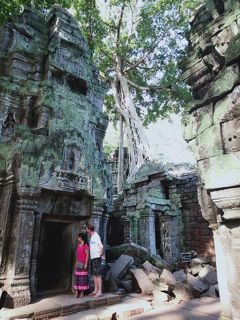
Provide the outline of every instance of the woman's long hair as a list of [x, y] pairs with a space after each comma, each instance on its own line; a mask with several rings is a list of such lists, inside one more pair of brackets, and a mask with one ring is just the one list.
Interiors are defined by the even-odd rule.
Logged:
[[84, 242], [84, 246], [86, 244], [88, 244], [87, 237], [85, 233], [81, 232], [78, 234], [78, 237], [82, 238]]

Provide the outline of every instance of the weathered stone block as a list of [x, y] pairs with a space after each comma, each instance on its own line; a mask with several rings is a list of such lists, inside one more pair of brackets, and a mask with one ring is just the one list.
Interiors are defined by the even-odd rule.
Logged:
[[240, 54], [240, 36], [238, 33], [231, 41], [225, 54], [226, 59], [226, 63], [229, 64], [233, 61], [234, 61], [239, 58]]
[[190, 146], [195, 155], [197, 161], [204, 159], [218, 156], [219, 155], [223, 154], [223, 149], [220, 125], [216, 124], [216, 125], [212, 126], [204, 131], [201, 135], [197, 136], [196, 139], [191, 140], [189, 143]]
[[193, 275], [189, 274], [188, 273], [187, 282], [189, 284], [193, 291], [195, 297], [199, 297], [204, 291], [208, 290], [210, 286], [209, 283], [202, 281], [200, 277], [194, 277]]
[[175, 271], [173, 274], [173, 275], [177, 282], [182, 282], [186, 281], [186, 272], [185, 274], [184, 270], [178, 270], [180, 271]]
[[231, 25], [228, 27], [224, 29], [215, 36], [211, 38], [212, 40], [212, 42], [217, 52], [222, 56], [224, 56], [225, 53], [228, 48], [229, 44], [234, 37], [235, 36], [238, 34], [238, 27], [236, 23], [236, 21], [233, 21]]
[[214, 109], [214, 115], [213, 117], [214, 123], [220, 123], [229, 121], [239, 117], [240, 115], [240, 86], [237, 86], [234, 90], [225, 97], [215, 104]]
[[[222, 190], [212, 191], [211, 193], [211, 197], [215, 204], [222, 209], [237, 208], [240, 206], [240, 189], [239, 187], [237, 188], [230, 188]], [[236, 210], [236, 217], [240, 216], [239, 212], [240, 211]]]
[[222, 133], [224, 146], [224, 150], [228, 153], [239, 151], [240, 151], [240, 117], [230, 121], [226, 122], [222, 124]]
[[205, 184], [205, 189], [214, 189], [230, 187], [239, 185], [240, 160], [240, 152], [236, 152], [231, 154], [226, 154], [218, 156], [208, 159], [202, 160], [198, 162], [198, 166], [202, 179]]
[[141, 291], [141, 293], [146, 294], [152, 294], [153, 288], [152, 282], [150, 281], [148, 277], [144, 272], [142, 269], [131, 269], [131, 273], [132, 273]]
[[175, 288], [173, 292], [174, 293], [177, 300], [178, 301], [188, 301], [194, 298], [193, 295], [192, 289], [190, 288], [186, 285], [180, 282], [177, 282], [175, 286]]
[[215, 268], [209, 265], [206, 265], [199, 273], [199, 278], [205, 282], [207, 282], [211, 285], [215, 285], [217, 282], [218, 281], [217, 276], [217, 272]]
[[214, 81], [210, 86], [208, 91], [204, 98], [206, 100], [210, 102], [212, 99], [212, 101], [217, 100], [225, 94], [231, 91], [234, 86], [238, 83], [239, 83], [239, 69], [237, 64], [230, 66], [227, 68], [222, 70], [218, 75]]
[[176, 280], [171, 271], [170, 271], [166, 269], [164, 269], [160, 277], [160, 281], [164, 283], [165, 283], [170, 286], [174, 286], [176, 284]]
[[170, 295], [164, 292], [158, 291], [159, 290], [154, 290], [153, 293], [154, 299], [152, 303], [154, 306], [161, 305], [162, 303], [170, 301], [171, 299]]
[[200, 108], [196, 110], [192, 113], [184, 117], [183, 121], [184, 129], [184, 139], [188, 141], [193, 139], [197, 136], [199, 135], [205, 130], [211, 126], [212, 126], [213, 122], [213, 103], [208, 105]]
[[113, 277], [115, 279], [124, 277], [124, 276], [129, 268], [133, 265], [134, 261], [134, 260], [131, 256], [125, 255], [121, 255], [114, 263], [109, 270], [106, 275], [106, 280], [107, 280], [111, 277]]

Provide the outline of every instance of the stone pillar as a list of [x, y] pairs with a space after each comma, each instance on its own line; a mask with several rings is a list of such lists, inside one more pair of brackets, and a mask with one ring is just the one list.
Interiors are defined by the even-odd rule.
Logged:
[[130, 221], [128, 217], [124, 216], [122, 216], [121, 219], [121, 221], [123, 225], [124, 241], [124, 243], [130, 243], [132, 239], [131, 238], [131, 232]]
[[155, 216], [154, 212], [150, 209], [149, 208], [148, 212], [141, 213], [140, 222], [140, 231], [141, 229], [140, 236], [140, 245], [141, 245], [149, 250], [151, 254], [156, 254], [156, 243], [155, 224]]
[[100, 231], [100, 227], [101, 219], [103, 214], [103, 210], [102, 206], [99, 202], [95, 201], [94, 202], [92, 218], [92, 223], [94, 226], [96, 232], [99, 233]]
[[8, 269], [5, 282], [4, 287], [8, 294], [6, 301], [6, 307], [19, 307], [30, 303], [31, 299], [29, 278], [31, 257], [34, 223], [34, 212], [37, 207], [37, 195], [33, 194], [21, 194], [17, 201], [17, 205], [15, 213], [15, 217], [13, 225], [11, 243], [11, 255], [8, 262]]
[[104, 214], [102, 217], [102, 242], [104, 246], [105, 247], [106, 247], [107, 241], [107, 226], [109, 218], [109, 215], [108, 214]]

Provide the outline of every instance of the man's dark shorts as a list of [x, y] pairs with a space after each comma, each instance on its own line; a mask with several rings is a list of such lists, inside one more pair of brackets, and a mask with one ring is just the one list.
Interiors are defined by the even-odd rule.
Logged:
[[92, 259], [91, 260], [92, 274], [96, 276], [100, 276], [102, 271], [101, 264], [102, 258], [101, 257]]

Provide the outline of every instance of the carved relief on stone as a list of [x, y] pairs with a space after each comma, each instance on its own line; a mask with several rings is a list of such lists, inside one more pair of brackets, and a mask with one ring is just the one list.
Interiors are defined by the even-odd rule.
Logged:
[[14, 132], [16, 124], [16, 120], [15, 115], [13, 112], [8, 112], [8, 113], [4, 120], [3, 119], [2, 134], [4, 136], [12, 136]]
[[66, 170], [67, 171], [71, 171], [75, 172], [78, 171], [80, 164], [81, 156], [81, 152], [80, 147], [73, 145], [67, 145], [66, 147], [65, 145], [63, 152], [63, 156], [62, 169]]

